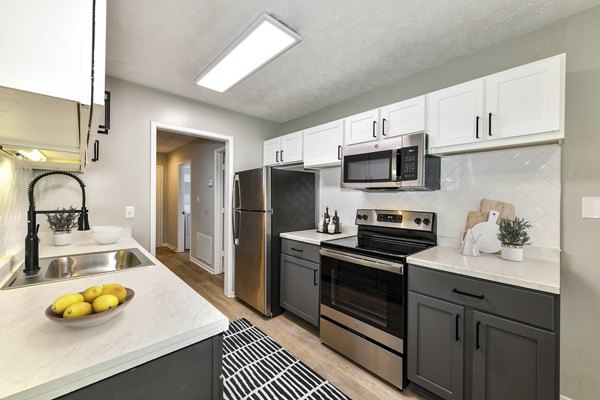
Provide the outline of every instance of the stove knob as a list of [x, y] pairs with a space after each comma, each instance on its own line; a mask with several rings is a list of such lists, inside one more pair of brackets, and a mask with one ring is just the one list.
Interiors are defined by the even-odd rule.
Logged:
[[420, 225], [422, 222], [421, 218], [418, 218], [418, 217], [414, 219], [414, 222], [418, 225]]
[[362, 215], [361, 214], [357, 214], [357, 219], [360, 220], [362, 219]]
[[426, 218], [424, 219], [423, 220], [423, 224], [428, 225], [431, 223], [430, 219]]
[[365, 221], [368, 220], [368, 215], [365, 214], [362, 216]]

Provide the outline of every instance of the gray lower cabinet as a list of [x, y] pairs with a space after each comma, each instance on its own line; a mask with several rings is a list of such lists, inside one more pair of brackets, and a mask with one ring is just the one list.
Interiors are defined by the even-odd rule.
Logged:
[[554, 387], [551, 383], [556, 381], [555, 368], [556, 359], [555, 346], [556, 341], [555, 334], [516, 322], [475, 311], [473, 315], [473, 324], [472, 329], [476, 332], [475, 345], [475, 350], [473, 354], [473, 398], [491, 400], [528, 400], [533, 399], [540, 400], [556, 398]]
[[453, 400], [557, 400], [559, 396], [559, 296], [491, 282], [416, 266], [408, 265], [407, 376], [410, 381], [442, 399]]
[[308, 322], [316, 327], [319, 327], [319, 315], [320, 299], [319, 295], [320, 281], [320, 263], [319, 246], [287, 239], [282, 239], [282, 248], [280, 268], [280, 303], [283, 308]]
[[408, 379], [426, 388], [433, 393], [446, 399], [463, 399], [463, 367], [464, 337], [463, 333], [464, 321], [464, 307], [411, 292], [409, 296], [409, 315], [408, 334], [409, 338], [408, 349], [410, 356], [407, 361], [408, 365]]
[[223, 388], [220, 376], [222, 372], [222, 335], [218, 335], [146, 363], [60, 397], [59, 400], [77, 400], [81, 399], [92, 400], [118, 399], [137, 400], [190, 400], [218, 400], [223, 398]]

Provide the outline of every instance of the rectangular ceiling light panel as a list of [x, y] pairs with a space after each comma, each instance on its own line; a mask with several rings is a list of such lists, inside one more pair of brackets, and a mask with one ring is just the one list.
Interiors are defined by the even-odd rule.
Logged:
[[196, 84], [222, 93], [236, 84], [263, 66], [300, 41], [302, 37], [269, 15], [263, 13], [252, 25], [213, 62], [202, 72], [196, 80]]

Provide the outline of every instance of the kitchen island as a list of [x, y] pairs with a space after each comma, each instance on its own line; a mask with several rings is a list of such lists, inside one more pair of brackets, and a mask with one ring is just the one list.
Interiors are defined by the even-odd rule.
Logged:
[[[68, 398], [79, 398], [67, 394], [94, 384], [108, 382], [116, 375], [122, 383], [125, 371], [140, 370], [167, 357], [175, 357], [174, 362], [180, 362], [179, 353], [193, 349], [202, 344], [210, 357], [208, 365], [213, 367], [209, 377], [198, 376], [198, 380], [209, 384], [209, 390], [218, 398], [221, 363], [220, 354], [222, 333], [228, 329], [228, 319], [145, 250], [130, 236], [124, 236], [116, 244], [99, 246], [92, 240], [90, 232], [74, 232], [73, 244], [59, 248], [48, 244], [52, 237], [43, 237], [40, 246], [40, 258], [133, 248], [141, 250], [155, 265], [43, 284], [0, 291], [0, 325], [2, 329], [0, 340], [0, 399], [53, 399], [64, 395]], [[54, 323], [44, 315], [44, 310], [57, 297], [65, 293], [82, 291], [90, 286], [107, 284], [115, 282], [135, 290], [135, 298], [123, 312], [103, 324], [83, 329], [68, 328]], [[188, 354], [183, 359], [207, 365], [206, 357], [191, 358]], [[165, 369], [164, 378], [178, 378]], [[178, 382], [181, 390], [185, 390], [186, 382]], [[153, 384], [167, 386], [168, 382], [159, 382]], [[153, 376], [161, 375], [154, 367]], [[153, 382], [136, 382], [151, 386]], [[124, 398], [128, 398], [126, 393], [121, 393]], [[174, 392], [172, 398], [178, 398]]]

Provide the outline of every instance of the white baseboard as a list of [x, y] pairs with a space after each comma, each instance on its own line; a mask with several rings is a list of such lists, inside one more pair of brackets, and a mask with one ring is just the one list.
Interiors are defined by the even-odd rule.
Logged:
[[574, 400], [563, 395], [560, 395], [560, 400]]
[[214, 275], [214, 270], [210, 267], [204, 263], [202, 261], [191, 256], [190, 257], [190, 261], [198, 266], [202, 268], [208, 272]]
[[176, 247], [171, 245], [168, 243], [163, 243], [162, 246], [165, 247], [166, 247], [174, 251], [175, 252], [177, 252], [177, 248]]

